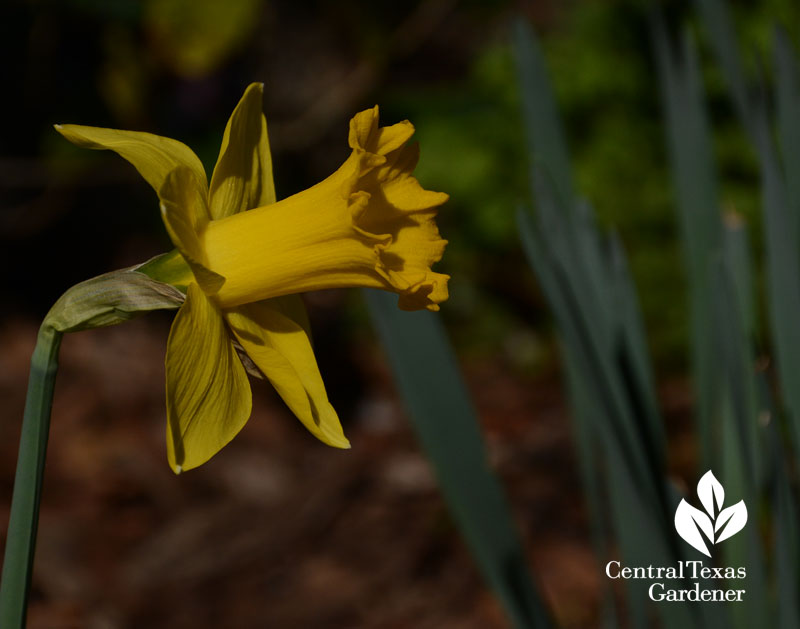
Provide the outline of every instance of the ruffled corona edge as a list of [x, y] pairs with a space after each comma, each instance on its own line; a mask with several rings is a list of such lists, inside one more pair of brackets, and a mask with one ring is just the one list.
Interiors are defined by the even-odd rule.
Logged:
[[425, 190], [412, 174], [419, 158], [419, 144], [405, 145], [415, 131], [408, 120], [388, 127], [378, 127], [378, 106], [355, 115], [350, 124], [349, 144], [353, 151], [344, 166], [347, 170], [341, 193], [348, 205], [354, 230], [366, 242], [372, 244], [375, 255], [374, 269], [388, 289], [399, 294], [399, 307], [404, 310], [439, 310], [439, 304], [448, 298], [447, 284], [449, 276], [432, 271], [430, 267], [441, 259], [447, 242], [441, 238], [435, 220], [438, 207], [448, 200], [448, 194]]

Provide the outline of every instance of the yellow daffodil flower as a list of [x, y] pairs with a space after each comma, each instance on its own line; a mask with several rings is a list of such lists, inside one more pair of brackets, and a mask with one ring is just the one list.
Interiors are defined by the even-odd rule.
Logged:
[[176, 473], [204, 464], [237, 434], [251, 414], [251, 394], [247, 374], [233, 341], [237, 342], [308, 430], [323, 442], [341, 448], [350, 447], [336, 413], [329, 401], [312, 349], [306, 312], [298, 292], [355, 285], [397, 292], [401, 309], [436, 309], [447, 297], [447, 276], [431, 271], [431, 265], [441, 258], [446, 242], [440, 238], [434, 219], [438, 206], [448, 199], [446, 194], [424, 190], [412, 174], [418, 158], [417, 144], [406, 145], [414, 130], [409, 121], [379, 128], [377, 107], [357, 114], [350, 123], [349, 144], [353, 153], [335, 173], [310, 189], [276, 202], [266, 122], [261, 109], [263, 85], [249, 85], [227, 124], [210, 186], [201, 162], [188, 147], [177, 141], [146, 133], [72, 125], [56, 125], [58, 132], [80, 147], [113, 150], [131, 163], [158, 193], [163, 221], [179, 253], [178, 263], [188, 265], [185, 299], [172, 324], [166, 354], [167, 446], [169, 464]]

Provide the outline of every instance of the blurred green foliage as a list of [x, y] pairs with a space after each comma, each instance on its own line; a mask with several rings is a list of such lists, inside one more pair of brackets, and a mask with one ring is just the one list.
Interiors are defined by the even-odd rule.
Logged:
[[[601, 224], [617, 228], [628, 250], [635, 284], [660, 288], [642, 293], [644, 316], [650, 331], [650, 345], [660, 368], [669, 371], [684, 370], [688, 331], [687, 304], [662, 126], [662, 116], [645, 14], [639, 1], [624, 0], [616, 2], [578, 2], [560, 12], [544, 29], [542, 43], [573, 155], [577, 187], [594, 202]], [[425, 153], [418, 172], [422, 181], [451, 193], [450, 216], [443, 216], [444, 230], [451, 241], [445, 265], [455, 272], [452, 309], [473, 326], [479, 312], [483, 325], [462, 335], [465, 343], [494, 348], [509, 329], [520, 328], [518, 301], [497, 285], [497, 275], [515, 266], [510, 261], [517, 260], [515, 227], [509, 213], [526, 195], [526, 163], [520, 151], [519, 99], [509, 47], [501, 40], [478, 52], [467, 77], [461, 84], [387, 95], [392, 111], [403, 112], [416, 122]], [[716, 156], [725, 185], [722, 191], [724, 209], [754, 218], [758, 204], [758, 165], [728, 102], [719, 71], [706, 55], [703, 70], [707, 76]], [[776, 20], [800, 30], [800, 5], [786, 0], [739, 4], [735, 14], [747, 50], [758, 50], [765, 59], [770, 53], [769, 33]], [[689, 19], [687, 3], [671, 3], [675, 21]], [[527, 359], [545, 360], [550, 354], [537, 353]], [[753, 242], [761, 242], [757, 226]], [[502, 263], [499, 269], [487, 256]]]
[[[688, 323], [684, 273], [680, 253], [662, 126], [663, 116], [660, 106], [645, 10], [638, 1], [626, 0], [613, 3], [589, 2], [577, 4], [557, 27], [543, 35], [543, 46], [558, 103], [572, 151], [578, 189], [592, 200], [602, 225], [617, 228], [628, 251], [635, 285], [660, 287], [640, 293], [652, 351], [660, 369], [685, 369]], [[742, 214], [753, 227], [753, 243], [761, 243], [759, 222], [754, 219], [759, 204], [758, 163], [731, 107], [719, 70], [710, 55], [703, 56], [713, 133], [715, 156], [724, 186], [721, 191], [724, 210]], [[761, 60], [770, 58], [772, 30], [776, 23], [787, 24], [795, 40], [800, 33], [800, 5], [790, 0], [772, 0], [765, 2], [732, 3], [744, 50], [757, 51]], [[697, 23], [690, 3], [668, 2], [674, 23]]]
[[[690, 321], [697, 475], [712, 468], [725, 479], [726, 493], [747, 502], [751, 524], [745, 532], [720, 549], [723, 564], [744, 566], [747, 574], [747, 598], [734, 607], [685, 604], [651, 605], [641, 582], [607, 591], [603, 626], [649, 627], [798, 627], [796, 519], [797, 453], [800, 432], [797, 378], [800, 357], [797, 216], [798, 211], [796, 141], [800, 136], [800, 78], [796, 50], [782, 28], [771, 28], [772, 53], [766, 60], [775, 76], [765, 76], [755, 67], [743, 72], [738, 34], [725, 0], [697, 0], [695, 5], [710, 51], [697, 54], [695, 25], [680, 17], [668, 27], [660, 10], [654, 10], [644, 26], [657, 60], [653, 79], [663, 95], [663, 140], [669, 149], [676, 222], [681, 224], [683, 270], [675, 268], [688, 290], [685, 320]], [[596, 227], [592, 210], [575, 197], [566, 141], [541, 47], [531, 29], [521, 21], [515, 33], [536, 213], [518, 212], [522, 242], [556, 319], [562, 343], [578, 456], [599, 564], [618, 556], [625, 565], [671, 565], [688, 556], [676, 510], [682, 491], [667, 472], [669, 444], [659, 411], [635, 297], [664, 293], [655, 275], [644, 276], [636, 291], [628, 278], [623, 247]], [[728, 106], [705, 96], [701, 75], [703, 70], [728, 92]], [[731, 212], [731, 190], [740, 197], [748, 221]], [[629, 189], [617, 189], [610, 201], [643, 191], [634, 179]], [[575, 186], [590, 199], [606, 190], [604, 179], [594, 194], [586, 193], [592, 178]], [[725, 127], [723, 142], [714, 146], [711, 139], [717, 127]], [[720, 69], [717, 76], [699, 61], [705, 56]], [[730, 131], [732, 109], [742, 132]], [[764, 309], [766, 321], [756, 325], [755, 310]], [[750, 240], [759, 243], [757, 256], [750, 254]], [[753, 291], [756, 274], [761, 274], [761, 291]], [[746, 225], [760, 225], [755, 240]], [[619, 219], [630, 226], [636, 219], [622, 214]], [[736, 178], [724, 166], [739, 168]], [[720, 180], [734, 185], [720, 190]], [[628, 136], [618, 132], [610, 141]], [[717, 159], [724, 165], [719, 178]], [[721, 540], [711, 531], [711, 543]]]

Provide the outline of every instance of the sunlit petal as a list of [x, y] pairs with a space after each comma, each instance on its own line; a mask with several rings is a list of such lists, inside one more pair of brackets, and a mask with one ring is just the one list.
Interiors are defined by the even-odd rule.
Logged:
[[205, 196], [200, 194], [195, 186], [189, 185], [191, 174], [186, 168], [178, 167], [169, 174], [159, 192], [162, 216], [170, 237], [190, 267], [197, 282], [207, 294], [213, 294], [219, 291], [225, 281], [224, 277], [208, 269], [205, 253], [200, 243], [199, 236], [209, 222]]
[[223, 447], [241, 430], [251, 413], [251, 393], [246, 372], [230, 341], [227, 328], [218, 309], [196, 284], [190, 284], [185, 300], [172, 325], [167, 346], [166, 369], [167, 413], [167, 449], [170, 466], [176, 473], [196, 467], [207, 461]]
[[311, 433], [327, 444], [341, 448], [349, 448], [349, 442], [344, 435], [337, 415], [330, 403], [318, 368], [308, 334], [302, 323], [293, 319], [291, 315], [297, 316], [297, 301], [278, 299], [240, 306], [225, 312], [226, 320], [240, 344], [261, 371], [270, 381], [292, 411]]
[[190, 183], [205, 195], [208, 188], [206, 173], [200, 160], [190, 148], [178, 141], [144, 132], [128, 131], [68, 124], [55, 126], [56, 130], [73, 143], [83, 148], [112, 150], [132, 164], [158, 194], [170, 172], [180, 166], [186, 168], [191, 174]]
[[217, 163], [212, 176], [209, 194], [209, 205], [212, 218], [216, 220], [243, 211], [275, 202], [272, 167], [266, 121], [262, 111], [262, 100], [263, 84], [254, 83], [249, 86], [230, 118], [225, 130]]

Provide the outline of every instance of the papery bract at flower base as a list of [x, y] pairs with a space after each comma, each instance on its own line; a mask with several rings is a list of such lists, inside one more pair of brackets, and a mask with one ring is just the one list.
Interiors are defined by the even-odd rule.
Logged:
[[[146, 265], [143, 270], [186, 291], [186, 298], [173, 323], [167, 348], [167, 451], [170, 464], [176, 472], [196, 467], [209, 459], [236, 435], [250, 416], [251, 394], [247, 377], [233, 340], [243, 349], [309, 431], [325, 443], [340, 448], [350, 447], [335, 411], [330, 404], [312, 350], [306, 312], [298, 292], [349, 286], [373, 287], [397, 292], [401, 309], [436, 309], [447, 297], [447, 277], [430, 269], [441, 258], [446, 242], [440, 238], [433, 218], [448, 195], [424, 190], [412, 175], [418, 158], [417, 145], [406, 145], [414, 130], [408, 121], [380, 129], [377, 107], [357, 114], [351, 122], [349, 138], [352, 154], [334, 174], [312, 188], [281, 201], [275, 199], [266, 122], [261, 111], [262, 85], [250, 85], [229, 120], [210, 186], [200, 160], [182, 143], [146, 133], [67, 125], [56, 127], [67, 139], [82, 147], [113, 150], [133, 164], [158, 193], [165, 225], [181, 256], [163, 264]], [[159, 274], [169, 266], [171, 275], [178, 265], [180, 281]]]

